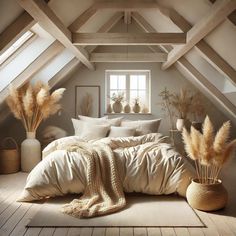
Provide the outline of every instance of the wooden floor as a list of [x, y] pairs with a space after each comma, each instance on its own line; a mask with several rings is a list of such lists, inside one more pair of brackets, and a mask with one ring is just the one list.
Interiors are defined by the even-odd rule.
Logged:
[[[10, 235], [19, 236], [23, 235], [32, 236], [38, 235], [43, 236], [49, 236], [53, 235], [64, 236], [123, 236], [131, 235], [140, 236], [176, 236], [174, 235], [181, 236], [200, 236], [204, 235], [209, 236], [216, 236], [223, 235], [221, 236], [236, 235], [236, 163], [231, 163], [225, 172], [223, 178], [225, 185], [229, 191], [230, 198], [228, 206], [223, 210], [211, 214], [197, 211], [197, 213], [207, 226], [206, 228], [131, 228], [133, 227], [127, 228], [26, 228], [25, 226], [29, 220], [40, 208], [41, 204], [19, 203], [15, 201], [19, 195], [24, 185], [27, 174], [21, 173], [7, 175], [0, 175], [0, 236], [5, 236]], [[162, 217], [157, 215], [156, 217]]]

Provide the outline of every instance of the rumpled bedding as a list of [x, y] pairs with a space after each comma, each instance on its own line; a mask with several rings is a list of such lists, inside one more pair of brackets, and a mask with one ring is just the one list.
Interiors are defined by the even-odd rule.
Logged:
[[[194, 169], [188, 161], [179, 155], [167, 141], [167, 137], [157, 133], [153, 133], [136, 137], [114, 138], [106, 138], [91, 142], [92, 145], [105, 145], [111, 149], [115, 158], [116, 166], [124, 192], [138, 192], [155, 195], [177, 193], [184, 197], [191, 178], [195, 175]], [[87, 161], [80, 152], [66, 150], [66, 146], [83, 141], [75, 136], [71, 136], [54, 141], [45, 148], [43, 152], [43, 160], [32, 170], [27, 179], [25, 187], [19, 201], [30, 201], [39, 200], [48, 197], [60, 196], [72, 193], [84, 193], [87, 184], [86, 180], [87, 172]]]

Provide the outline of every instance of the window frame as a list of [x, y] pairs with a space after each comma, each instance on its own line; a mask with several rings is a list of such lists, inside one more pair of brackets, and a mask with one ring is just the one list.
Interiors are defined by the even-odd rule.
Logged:
[[110, 76], [113, 75], [125, 75], [126, 77], [126, 98], [131, 106], [132, 102], [130, 99], [130, 76], [133, 75], [145, 75], [146, 77], [146, 99], [147, 104], [145, 104], [148, 108], [149, 109], [149, 113], [151, 113], [151, 71], [149, 70], [106, 70], [105, 73], [105, 91], [106, 95], [105, 102], [105, 106], [106, 108], [109, 103], [110, 105], [110, 100], [108, 97], [110, 94], [111, 89], [110, 88]]

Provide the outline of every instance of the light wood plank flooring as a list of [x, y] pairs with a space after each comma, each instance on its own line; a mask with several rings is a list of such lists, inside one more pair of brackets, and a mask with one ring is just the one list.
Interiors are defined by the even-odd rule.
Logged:
[[32, 203], [18, 203], [15, 201], [19, 195], [24, 185], [27, 174], [23, 173], [20, 173], [8, 175], [0, 175], [0, 236], [5, 236], [9, 235], [20, 236], [24, 235], [31, 236], [50, 236], [54, 235], [59, 236], [204, 236], [231, 236], [236, 235], [236, 162], [231, 162], [227, 167], [223, 173], [223, 180], [229, 192], [229, 203], [226, 209], [213, 213], [208, 213], [197, 211], [197, 212], [206, 225], [206, 228], [166, 228], [164, 227], [156, 228], [95, 228], [26, 228], [25, 226], [29, 220], [40, 208], [42, 204]]

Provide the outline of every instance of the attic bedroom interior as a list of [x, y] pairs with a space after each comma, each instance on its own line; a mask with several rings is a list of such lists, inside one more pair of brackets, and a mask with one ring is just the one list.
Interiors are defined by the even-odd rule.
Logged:
[[236, 236], [236, 151], [236, 0], [0, 0], [0, 236], [44, 236], [201, 236]]

